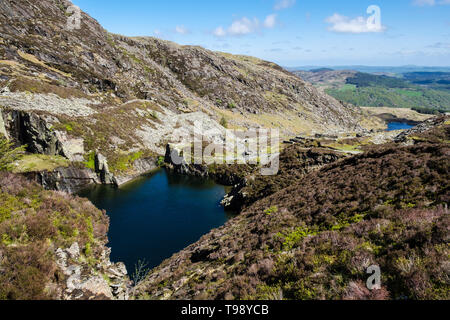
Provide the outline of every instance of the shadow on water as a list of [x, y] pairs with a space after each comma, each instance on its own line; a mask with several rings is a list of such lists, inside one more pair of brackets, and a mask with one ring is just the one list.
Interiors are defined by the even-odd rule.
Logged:
[[212, 229], [222, 226], [228, 220], [234, 216], [235, 212], [226, 212], [220, 203], [226, 192], [224, 186], [218, 185], [213, 180], [185, 176], [171, 173], [161, 170], [143, 177], [118, 189], [110, 186], [95, 186], [79, 193], [80, 196], [90, 199], [98, 208], [106, 210], [110, 218], [109, 245], [112, 249], [111, 258], [113, 262], [121, 261], [125, 263], [129, 272], [133, 272], [136, 263], [140, 260], [145, 260], [149, 267], [154, 267], [177, 252], [195, 242]]

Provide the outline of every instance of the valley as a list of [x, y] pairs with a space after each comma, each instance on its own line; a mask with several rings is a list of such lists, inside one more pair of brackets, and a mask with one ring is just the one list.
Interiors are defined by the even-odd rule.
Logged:
[[[391, 69], [379, 74], [324, 68], [308, 71], [292, 70], [260, 58], [205, 49], [200, 46], [184, 45], [154, 37], [126, 36], [109, 32], [87, 13], [82, 11], [79, 29], [66, 28], [73, 4], [66, 0], [0, 0], [0, 300], [415, 300], [449, 300], [448, 264], [449, 242], [450, 97], [447, 71], [402, 69], [402, 77]], [[373, 291], [365, 285], [369, 266], [381, 266], [382, 286]]]

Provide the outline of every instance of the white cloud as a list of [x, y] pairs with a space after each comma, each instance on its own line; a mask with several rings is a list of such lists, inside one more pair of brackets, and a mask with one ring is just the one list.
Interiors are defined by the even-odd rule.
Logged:
[[276, 14], [272, 14], [268, 16], [267, 16], [264, 22], [264, 26], [267, 28], [274, 28], [276, 24], [277, 20], [277, 16]]
[[296, 4], [296, 0], [277, 0], [277, 1], [274, 7], [275, 10], [281, 10], [289, 8], [295, 5]]
[[414, 0], [413, 3], [413, 5], [418, 6], [427, 6], [444, 5], [450, 5], [450, 0]]
[[241, 36], [250, 34], [255, 33], [260, 31], [264, 28], [269, 29], [276, 27], [278, 21], [277, 18], [277, 14], [270, 14], [261, 22], [256, 18], [251, 19], [247, 17], [240, 18], [233, 21], [231, 25], [227, 29], [222, 26], [217, 27], [212, 33], [217, 37], [234, 36]]
[[255, 18], [251, 20], [246, 17], [241, 18], [243, 19], [236, 20], [234, 21], [230, 27], [229, 26], [228, 33], [231, 35], [244, 35], [249, 34], [254, 32], [258, 29], [259, 25], [259, 20]]
[[221, 26], [217, 28], [216, 28], [213, 33], [214, 35], [218, 37], [222, 37], [226, 36], [227, 33], [226, 33], [225, 29]]
[[157, 36], [161, 35], [161, 31], [159, 29], [155, 29], [154, 32], [155, 35]]
[[185, 35], [189, 33], [189, 30], [183, 26], [176, 26], [175, 31], [176, 33]]
[[240, 19], [234, 20], [232, 24], [226, 29], [222, 26], [217, 27], [213, 32], [216, 37], [235, 36], [241, 36], [250, 34], [255, 33], [259, 31], [263, 28], [274, 28], [277, 23], [277, 14], [271, 14], [266, 17], [262, 24], [260, 22], [257, 18], [250, 19], [246, 17]]
[[362, 33], [379, 32], [383, 32], [386, 28], [380, 24], [379, 26], [370, 24], [368, 19], [361, 17], [357, 17], [353, 19], [336, 13], [328, 18], [327, 17], [326, 22], [332, 25], [327, 29], [334, 32], [345, 33], [356, 33], [354, 34]]

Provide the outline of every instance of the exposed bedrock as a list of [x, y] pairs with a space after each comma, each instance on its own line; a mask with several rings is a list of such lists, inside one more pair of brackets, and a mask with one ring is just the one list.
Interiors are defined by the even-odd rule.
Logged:
[[16, 143], [16, 145], [26, 145], [29, 153], [53, 156], [61, 156], [70, 160], [73, 164], [68, 167], [62, 167], [49, 171], [45, 171], [27, 172], [25, 175], [40, 184], [47, 189], [75, 193], [88, 186], [94, 184], [108, 184], [119, 186], [128, 182], [136, 178], [141, 175], [156, 169], [156, 158], [153, 157], [138, 159], [133, 162], [133, 170], [127, 173], [115, 175], [110, 172], [107, 158], [99, 153], [95, 153], [95, 171], [91, 169], [83, 167], [82, 162], [85, 162], [84, 153], [83, 140], [70, 137], [66, 134], [53, 129], [53, 124], [55, 120], [50, 116], [37, 114], [33, 112], [6, 109], [1, 111], [0, 126], [0, 133]]
[[58, 155], [65, 156], [62, 145], [58, 139], [55, 132], [52, 131], [50, 124], [40, 116], [36, 114], [23, 111], [11, 110], [6, 111], [2, 111], [4, 122], [5, 133], [7, 133], [8, 137], [14, 141], [19, 145], [26, 145], [28, 152], [49, 155]]
[[76, 193], [92, 184], [100, 184], [100, 181], [97, 175], [91, 170], [72, 167], [65, 168], [61, 167], [51, 171], [34, 172], [23, 174], [27, 177], [35, 181], [48, 190], [52, 190], [61, 191], [69, 193]]
[[[227, 186], [234, 186], [243, 182], [244, 176], [255, 168], [245, 165], [236, 165], [214, 164], [209, 166], [204, 164], [192, 164], [187, 162], [182, 153], [175, 145], [169, 144], [166, 147], [165, 163], [167, 169], [171, 170], [176, 173], [204, 178], [209, 178], [213, 179], [218, 183]], [[240, 170], [234, 170], [238, 168]]]

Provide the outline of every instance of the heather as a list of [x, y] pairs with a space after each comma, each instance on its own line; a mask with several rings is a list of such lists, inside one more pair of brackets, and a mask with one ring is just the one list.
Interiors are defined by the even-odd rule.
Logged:
[[27, 180], [21, 176], [5, 172], [0, 172], [0, 299], [46, 299], [58, 297], [58, 285], [62, 285], [65, 277], [57, 267], [55, 254], [56, 248], [68, 248], [76, 241], [79, 245], [83, 255], [79, 258], [81, 262], [94, 266], [105, 242], [108, 225], [108, 219], [104, 212], [97, 209], [88, 201], [62, 193], [50, 191], [46, 191], [40, 186]]
[[[140, 298], [168, 298], [245, 299], [449, 299], [449, 271], [448, 267], [450, 222], [448, 217], [449, 189], [449, 126], [442, 123], [427, 132], [415, 135], [412, 145], [394, 143], [372, 147], [365, 153], [335, 162], [304, 176], [287, 187], [255, 203], [222, 228], [216, 230], [165, 262], [152, 272], [140, 289]], [[381, 267], [382, 286], [380, 290], [370, 290], [366, 288], [367, 268], [373, 264]]]
[[245, 179], [244, 185], [240, 184], [232, 191], [232, 194], [237, 193], [230, 206], [241, 209], [249, 206], [258, 200], [262, 199], [288, 187], [293, 184], [299, 182], [307, 173], [318, 169], [327, 164], [332, 163], [344, 157], [343, 155], [331, 150], [318, 148], [306, 149], [296, 145], [288, 147], [281, 152], [279, 160], [279, 169], [276, 175], [272, 175], [266, 176], [260, 175], [258, 170], [248, 173]]

